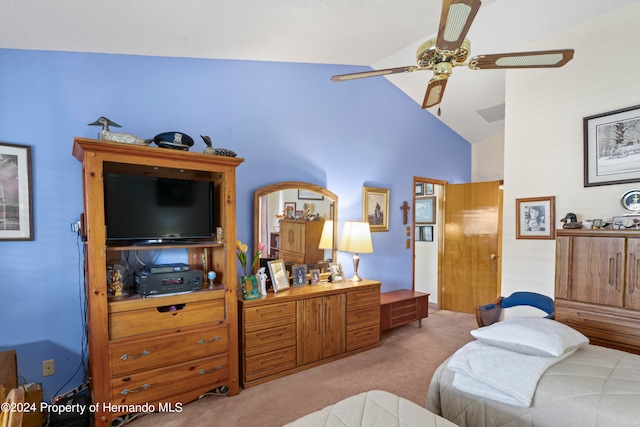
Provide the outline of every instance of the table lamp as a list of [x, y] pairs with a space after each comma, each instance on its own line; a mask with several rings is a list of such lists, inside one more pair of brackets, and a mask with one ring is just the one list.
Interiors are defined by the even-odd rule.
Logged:
[[358, 276], [359, 253], [373, 253], [371, 236], [369, 222], [350, 221], [346, 221], [340, 241], [339, 246], [339, 251], [352, 252], [354, 253], [353, 259], [354, 275], [350, 281], [359, 281], [363, 280]]
[[333, 220], [325, 220], [324, 223], [319, 243], [318, 248], [320, 249], [324, 249], [333, 250]]

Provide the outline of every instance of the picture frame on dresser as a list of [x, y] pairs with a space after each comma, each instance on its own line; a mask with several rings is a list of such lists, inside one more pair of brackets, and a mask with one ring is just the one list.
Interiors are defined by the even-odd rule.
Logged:
[[639, 105], [594, 115], [583, 118], [584, 148], [584, 187], [636, 182], [640, 182], [640, 169], [635, 161], [630, 160], [629, 156], [640, 153], [640, 105]]
[[268, 267], [271, 279], [272, 279], [272, 285], [275, 293], [285, 290], [290, 288], [290, 285], [288, 276], [284, 261], [282, 260], [275, 260], [273, 261], [268, 261]]
[[31, 147], [24, 145], [0, 143], [0, 177], [4, 177], [0, 182], [0, 241], [8, 241], [33, 240], [32, 188], [31, 179]]
[[332, 282], [337, 283], [343, 282], [344, 280], [344, 274], [342, 264], [337, 262], [333, 262], [335, 263], [330, 263], [330, 270], [331, 274]]
[[516, 239], [555, 239], [555, 196], [548, 197], [537, 197], [516, 199]]

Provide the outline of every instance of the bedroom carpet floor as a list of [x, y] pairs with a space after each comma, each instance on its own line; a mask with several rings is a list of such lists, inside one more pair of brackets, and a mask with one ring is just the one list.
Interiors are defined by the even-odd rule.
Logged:
[[236, 396], [212, 396], [184, 405], [181, 413], [156, 413], [143, 416], [127, 424], [134, 427], [194, 426], [205, 426], [272, 427], [281, 426], [311, 412], [318, 410], [354, 394], [373, 389], [385, 390], [425, 407], [429, 383], [435, 369], [456, 350], [473, 339], [468, 331], [477, 328], [475, 315], [441, 310], [431, 313], [422, 323], [422, 328], [418, 328], [417, 322], [382, 332], [381, 347], [243, 390]]

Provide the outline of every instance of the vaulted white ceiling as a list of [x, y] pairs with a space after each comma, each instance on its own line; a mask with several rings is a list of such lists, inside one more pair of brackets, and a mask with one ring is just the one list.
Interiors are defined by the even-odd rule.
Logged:
[[[0, 0], [0, 48], [131, 54], [140, 55], [357, 65], [381, 68], [415, 65], [415, 51], [422, 42], [436, 36], [442, 0], [68, 0]], [[556, 33], [620, 6], [640, 0], [485, 0], [467, 36], [471, 41], [472, 55], [518, 51], [520, 45], [547, 38]], [[474, 71], [457, 66], [446, 87], [440, 119], [466, 139], [473, 143], [503, 132], [504, 120], [489, 123], [476, 111], [504, 104], [504, 71], [494, 70]], [[416, 108], [420, 108], [430, 73], [420, 72], [378, 78], [387, 78], [416, 101]], [[550, 45], [543, 49], [573, 47]], [[361, 80], [335, 84], [360, 84]], [[566, 69], [560, 68], [544, 72], [562, 72]]]

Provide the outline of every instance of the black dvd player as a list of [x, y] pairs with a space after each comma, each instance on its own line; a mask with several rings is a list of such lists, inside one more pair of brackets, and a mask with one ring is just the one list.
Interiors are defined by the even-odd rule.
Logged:
[[189, 265], [181, 263], [175, 263], [173, 264], [156, 264], [142, 267], [142, 271], [146, 274], [150, 274], [163, 273], [176, 272], [189, 271]]

